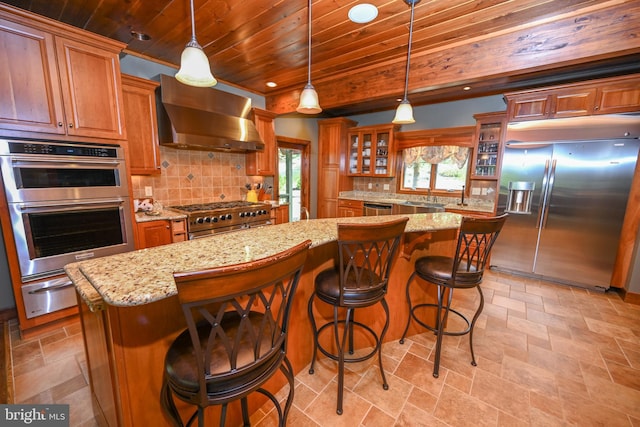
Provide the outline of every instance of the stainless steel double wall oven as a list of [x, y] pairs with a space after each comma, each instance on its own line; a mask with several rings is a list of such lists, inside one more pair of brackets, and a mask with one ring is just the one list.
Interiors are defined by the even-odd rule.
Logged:
[[71, 262], [133, 250], [134, 248], [130, 203], [123, 149], [117, 145], [106, 145], [0, 139], [0, 164], [22, 279], [22, 293], [28, 318], [71, 306], [76, 302], [73, 288], [63, 272], [63, 266]]

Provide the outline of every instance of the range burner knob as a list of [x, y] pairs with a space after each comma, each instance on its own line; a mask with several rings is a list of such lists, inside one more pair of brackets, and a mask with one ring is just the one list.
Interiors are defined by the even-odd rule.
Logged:
[[213, 223], [217, 223], [218, 221], [218, 217], [212, 217], [211, 220]]
[[204, 222], [204, 218], [200, 217], [199, 217], [195, 219], [195, 222], [199, 224], [203, 224]]
[[251, 216], [254, 217], [256, 216], [256, 212], [254, 210], [252, 213], [251, 211]]
[[205, 217], [204, 220], [205, 222], [209, 223], [211, 222], [211, 218], [209, 217]]
[[223, 221], [226, 219], [226, 215], [220, 215], [219, 218], [222, 222]]
[[231, 220], [232, 218], [232, 214], [227, 214], [226, 217], [227, 220]]
[[246, 216], [246, 212], [240, 212], [239, 215], [242, 219], [243, 218]]
[[265, 210], [260, 210], [259, 213], [261, 215], [267, 214], [267, 211]]

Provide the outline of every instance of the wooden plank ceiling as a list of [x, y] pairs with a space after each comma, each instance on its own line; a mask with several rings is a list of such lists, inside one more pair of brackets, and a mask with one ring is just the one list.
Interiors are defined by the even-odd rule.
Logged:
[[[506, 91], [640, 71], [640, 2], [636, 0], [422, 0], [416, 5], [408, 98], [414, 106], [451, 100], [502, 93]], [[312, 0], [312, 79], [326, 116], [340, 116], [395, 108], [404, 88], [410, 9], [404, 0]], [[196, 37], [210, 59], [212, 71], [218, 80], [250, 90], [266, 97], [268, 109], [279, 114], [290, 114], [295, 110], [300, 92], [307, 81], [308, 17], [307, 0], [195, 0]], [[181, 53], [191, 34], [189, 0], [7, 0], [6, 3], [127, 43], [126, 52], [175, 66], [179, 64]], [[352, 23], [347, 16], [349, 8], [364, 1], [378, 7], [378, 18], [367, 24]], [[151, 38], [146, 41], [137, 40], [131, 32], [144, 33]], [[269, 80], [278, 84], [274, 89], [266, 86]]]

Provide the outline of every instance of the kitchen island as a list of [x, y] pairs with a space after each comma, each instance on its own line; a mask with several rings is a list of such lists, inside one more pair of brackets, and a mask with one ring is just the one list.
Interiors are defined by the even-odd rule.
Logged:
[[[272, 255], [308, 239], [312, 241], [309, 254], [294, 301], [290, 325], [288, 355], [296, 373], [310, 364], [312, 347], [311, 329], [307, 316], [307, 302], [313, 290], [313, 280], [320, 271], [335, 264], [337, 255], [337, 222], [383, 222], [400, 216], [384, 216], [309, 220], [251, 229], [70, 264], [64, 268], [77, 290], [95, 413], [102, 423], [108, 426], [169, 425], [159, 404], [165, 352], [172, 341], [186, 326], [178, 300], [172, 272], [197, 270], [239, 263]], [[452, 253], [461, 216], [453, 213], [402, 215], [409, 217], [400, 254], [393, 266], [387, 298], [392, 314], [386, 341], [399, 339], [408, 315], [405, 298], [405, 284], [413, 269], [414, 257], [425, 254]], [[372, 323], [374, 328], [382, 328], [382, 318], [375, 307], [357, 311], [359, 320]], [[282, 375], [276, 375], [267, 386], [274, 392], [286, 384]], [[249, 400], [253, 412], [263, 403], [260, 394]], [[179, 409], [186, 415], [193, 408], [179, 404]], [[364, 336], [356, 344], [362, 347], [370, 345]], [[319, 316], [332, 316], [328, 306]], [[238, 408], [230, 408], [230, 417], [239, 415], [231, 412]]]

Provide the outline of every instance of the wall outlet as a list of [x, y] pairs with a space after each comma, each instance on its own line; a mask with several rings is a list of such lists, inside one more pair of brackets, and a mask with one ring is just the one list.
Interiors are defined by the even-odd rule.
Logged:
[[384, 190], [389, 190], [390, 187], [389, 184], [384, 184], [383, 187]]
[[145, 197], [152, 197], [153, 195], [153, 188], [150, 186], [145, 186]]
[[368, 189], [372, 189], [373, 186], [372, 183], [368, 183]]

